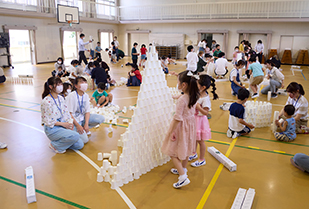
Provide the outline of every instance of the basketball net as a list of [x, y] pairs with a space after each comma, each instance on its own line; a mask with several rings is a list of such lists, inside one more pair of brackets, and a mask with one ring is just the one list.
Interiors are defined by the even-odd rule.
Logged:
[[67, 20], [68, 23], [71, 28], [72, 26], [72, 21], [71, 20]]

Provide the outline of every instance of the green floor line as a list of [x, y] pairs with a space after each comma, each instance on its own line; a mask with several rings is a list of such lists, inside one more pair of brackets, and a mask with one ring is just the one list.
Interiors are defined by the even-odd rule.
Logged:
[[[48, 197], [62, 202], [75, 207], [77, 208], [84, 209], [89, 209], [91, 208], [86, 207], [70, 201], [64, 199], [51, 194], [45, 192], [40, 190], [36, 189], [36, 193], [38, 193]], [[4, 177], [0, 176], [0, 180], [1, 179], [5, 181], [16, 185], [21, 187], [26, 188], [26, 185], [15, 181]]]
[[[267, 139], [255, 137], [245, 136], [241, 136], [241, 137], [254, 139], [266, 141], [278, 143], [289, 144], [299, 146], [309, 147], [309, 145], [300, 144], [291, 142], [286, 142], [274, 140]], [[214, 131], [210, 131], [213, 133], [223, 134], [226, 135], [226, 133], [224, 132]]]
[[128, 126], [126, 126], [118, 124], [115, 125], [115, 124], [103, 122], [102, 124], [104, 124], [116, 126], [121, 127], [128, 128]]
[[[289, 156], [295, 156], [292, 154], [284, 153], [276, 152], [268, 150], [260, 149], [252, 148], [244, 146], [239, 145], [235, 145], [235, 147], [237, 147], [247, 149], [258, 151], [266, 152], [276, 154], [286, 155]], [[210, 141], [206, 141], [204, 142], [213, 143], [225, 145], [229, 145], [229, 144], [218, 142]]]
[[14, 99], [12, 99], [0, 97], [0, 99], [4, 100], [13, 101], [25, 103], [37, 105], [40, 105], [40, 103], [31, 102], [18, 100]]
[[26, 108], [22, 107], [17, 107], [12, 105], [0, 104], [0, 106], [7, 107], [15, 109], [21, 109], [34, 112], [41, 112], [41, 111], [33, 109]]

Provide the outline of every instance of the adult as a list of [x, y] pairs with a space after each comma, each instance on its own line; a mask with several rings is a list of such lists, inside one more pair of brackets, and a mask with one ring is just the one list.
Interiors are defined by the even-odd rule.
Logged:
[[89, 42], [84, 42], [85, 36], [82, 32], [82, 34], [80, 34], [80, 38], [78, 44], [79, 56], [79, 60], [80, 64], [81, 64], [83, 60], [86, 66], [88, 63], [87, 59], [85, 55], [85, 51], [88, 49], [85, 48], [85, 44], [86, 45], [92, 42], [92, 40], [87, 41]]
[[294, 155], [295, 156], [291, 158], [290, 161], [292, 164], [293, 165], [297, 168], [304, 172], [309, 173], [309, 156], [305, 154], [301, 153], [298, 153]]
[[284, 86], [283, 81], [284, 83], [284, 76], [270, 59], [265, 62], [267, 69], [266, 76], [267, 74], [267, 79], [269, 79], [270, 85], [267, 86], [262, 89], [261, 92], [263, 94], [267, 94], [269, 90], [270, 92], [271, 90], [271, 96], [272, 98], [276, 98], [277, 97], [277, 93], [276, 93], [279, 88], [283, 88]]
[[100, 82], [102, 82], [106, 84], [107, 82], [107, 75], [105, 69], [101, 67], [100, 62], [96, 61], [94, 63], [95, 68], [92, 71], [91, 76], [92, 80], [93, 90], [95, 90], [95, 86], [94, 84], [95, 82], [97, 86]]
[[194, 51], [194, 47], [191, 45], [190, 44], [187, 48], [188, 54], [186, 55], [187, 63], [187, 70], [193, 72], [193, 73], [197, 71], [197, 64], [199, 60], [197, 55]]
[[60, 78], [56, 77], [50, 77], [47, 81], [44, 86], [44, 91], [42, 95], [41, 112], [42, 124], [44, 124], [44, 131], [50, 141], [49, 148], [55, 152], [60, 154], [65, 153], [67, 149], [74, 149], [78, 150], [83, 148], [84, 144], [80, 136], [77, 132], [73, 131], [73, 125], [70, 121], [71, 117], [69, 113], [68, 108], [63, 97], [58, 95], [63, 91], [63, 84]]
[[119, 49], [119, 43], [117, 39], [117, 36], [114, 36], [114, 41], [113, 41], [115, 45], [116, 56], [117, 58], [117, 63], [119, 60], [119, 52], [118, 47]]
[[206, 47], [206, 43], [207, 45], [206, 39], [201, 40], [198, 44], [199, 50], [200, 51], [201, 51], [205, 53]]
[[57, 61], [54, 65], [55, 69], [55, 71], [58, 71], [58, 68], [61, 67], [63, 72], [67, 71], [66, 70], [66, 67], [65, 67], [63, 58], [62, 57], [58, 57]]
[[239, 46], [239, 51], [243, 53], [244, 53], [244, 46], [245, 40], [242, 40]]
[[0, 67], [0, 83], [4, 83], [6, 81], [6, 77], [5, 77], [3, 69]]
[[257, 45], [255, 47], [255, 51], [258, 57], [260, 63], [262, 63], [263, 52], [264, 50], [264, 46], [261, 40], [258, 40]]
[[[305, 133], [309, 133], [309, 128], [307, 127], [308, 119], [307, 120], [308, 114], [308, 103], [307, 99], [303, 96], [305, 93], [303, 88], [301, 84], [294, 82], [292, 82], [287, 86], [286, 91], [288, 92], [289, 96], [288, 101], [287, 99], [286, 105], [290, 104], [294, 106], [295, 108], [295, 112], [293, 116], [296, 122], [296, 133], [298, 134]], [[283, 116], [284, 109], [282, 109], [279, 114], [279, 118]]]
[[279, 70], [281, 66], [281, 61], [279, 59], [277, 55], [275, 55], [269, 59], [275, 64], [275, 65]]

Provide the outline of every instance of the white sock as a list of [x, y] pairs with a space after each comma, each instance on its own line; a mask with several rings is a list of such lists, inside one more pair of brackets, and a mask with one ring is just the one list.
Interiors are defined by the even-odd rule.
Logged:
[[187, 173], [187, 168], [183, 168], [185, 173], [186, 175]]
[[181, 181], [183, 181], [188, 177], [186, 173], [182, 175], [181, 176], [180, 174], [178, 179]]

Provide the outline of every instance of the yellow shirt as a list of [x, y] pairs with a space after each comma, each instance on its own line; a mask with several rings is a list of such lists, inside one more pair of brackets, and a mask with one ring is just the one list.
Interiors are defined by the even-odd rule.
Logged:
[[244, 47], [241, 43], [239, 46], [239, 51], [243, 51], [242, 52], [244, 51]]

